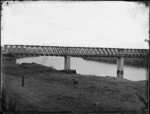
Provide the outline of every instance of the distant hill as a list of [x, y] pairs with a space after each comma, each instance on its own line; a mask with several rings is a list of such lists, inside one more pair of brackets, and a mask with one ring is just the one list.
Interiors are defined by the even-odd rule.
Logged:
[[[127, 65], [141, 67], [148, 67], [148, 60], [147, 59], [133, 58], [125, 58], [124, 62], [126, 66]], [[84, 57], [85, 60], [97, 61], [101, 62], [112, 63], [116, 64], [117, 62], [117, 58], [113, 57]]]

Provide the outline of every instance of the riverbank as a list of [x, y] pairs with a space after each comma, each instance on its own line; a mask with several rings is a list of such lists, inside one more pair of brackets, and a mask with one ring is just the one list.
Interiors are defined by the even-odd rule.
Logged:
[[[75, 112], [85, 113], [116, 112], [124, 112], [128, 111], [133, 112], [138, 112], [145, 113], [143, 112], [147, 107], [147, 99], [146, 95], [147, 81], [131, 81], [124, 79], [120, 79], [113, 77], [108, 77], [110, 76], [105, 77], [85, 75], [80, 75], [73, 72], [66, 72], [58, 71], [51, 67], [47, 67], [34, 63], [27, 63], [20, 65], [19, 64], [13, 65], [6, 65], [8, 66], [3, 65], [3, 69], [2, 69], [4, 80], [5, 100], [6, 110], [11, 111], [30, 111], [30, 112], [34, 111], [51, 112], [51, 113], [58, 112], [66, 112], [70, 113]], [[21, 86], [22, 80], [22, 76], [24, 76], [24, 87]]]
[[[133, 58], [125, 58], [124, 63], [126, 65], [132, 66], [141, 67], [147, 68], [148, 66], [148, 60], [147, 59]], [[117, 58], [113, 57], [84, 57], [85, 60], [95, 61], [100, 62], [111, 63], [116, 64], [117, 62]]]

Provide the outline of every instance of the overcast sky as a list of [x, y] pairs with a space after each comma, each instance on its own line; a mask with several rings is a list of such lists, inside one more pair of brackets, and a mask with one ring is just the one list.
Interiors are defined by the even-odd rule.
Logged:
[[72, 2], [50, 1], [51, 2], [44, 1], [39, 2], [10, 2], [9, 5], [3, 4], [2, 9], [3, 7], [2, 14], [2, 44], [26, 44], [58, 46], [76, 46], [99, 47], [105, 47], [128, 48], [148, 48], [148, 44], [144, 40], [149, 38], [148, 31], [149, 30], [148, 19], [149, 9], [142, 4], [138, 4], [133, 2], [88, 2]]

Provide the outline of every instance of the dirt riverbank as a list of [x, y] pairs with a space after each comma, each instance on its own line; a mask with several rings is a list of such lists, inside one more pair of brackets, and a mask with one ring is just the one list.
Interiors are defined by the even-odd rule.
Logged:
[[[125, 111], [134, 112], [139, 112], [143, 114], [147, 106], [147, 81], [131, 81], [124, 79], [119, 79], [112, 77], [107, 76], [107, 77], [96, 76], [80, 75], [73, 72], [66, 72], [58, 71], [51, 67], [47, 67], [37, 64], [33, 63], [29, 64], [15, 65], [11, 66], [7, 65], [7, 66], [3, 65], [2, 73], [5, 93], [5, 111], [28, 111], [33, 112], [31, 111], [52, 112], [50, 113], [59, 112], [71, 113], [73, 112], [80, 113], [84, 113], [117, 112], [127, 112]], [[22, 78], [24, 75], [24, 87], [21, 86], [22, 82]]]

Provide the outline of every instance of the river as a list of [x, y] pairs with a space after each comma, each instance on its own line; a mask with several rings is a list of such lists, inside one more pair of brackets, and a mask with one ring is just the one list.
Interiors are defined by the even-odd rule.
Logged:
[[[71, 57], [71, 69], [74, 69], [79, 74], [103, 76], [109, 76], [116, 77], [117, 67], [117, 65], [115, 64], [106, 63], [102, 62], [91, 61], [85, 60], [81, 58], [73, 57]], [[32, 57], [17, 59], [17, 63], [31, 63], [33, 62], [47, 66], [51, 66], [59, 70], [65, 69], [64, 68], [64, 57], [48, 56], [41, 56], [39, 57]], [[124, 68], [124, 78], [134, 81], [145, 80], [147, 79], [147, 68], [143, 68], [128, 66], [126, 65]]]

